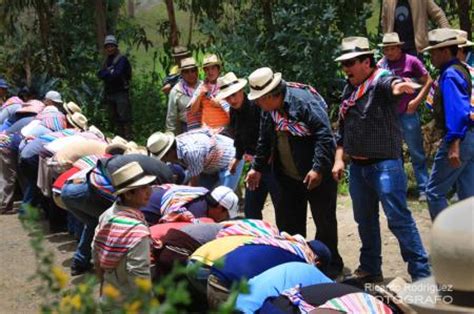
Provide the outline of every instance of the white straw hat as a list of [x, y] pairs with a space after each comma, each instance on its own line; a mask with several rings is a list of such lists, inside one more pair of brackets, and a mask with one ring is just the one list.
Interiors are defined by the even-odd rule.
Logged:
[[230, 72], [228, 73], [222, 77], [218, 78], [217, 83], [219, 86], [220, 90], [218, 94], [217, 94], [215, 98], [219, 101], [224, 99], [242, 89], [247, 85], [247, 80], [245, 79], [238, 79], [234, 73]]
[[118, 195], [123, 193], [151, 183], [156, 180], [156, 176], [146, 175], [144, 171], [138, 162], [132, 162], [115, 171], [111, 176], [112, 184], [116, 190], [115, 195]]
[[259, 98], [271, 91], [281, 82], [282, 76], [280, 72], [273, 73], [272, 69], [268, 67], [263, 67], [258, 69], [251, 73], [248, 79], [250, 88], [250, 93], [248, 96], [248, 100], [254, 100]]
[[389, 32], [391, 33], [385, 33], [383, 36], [382, 43], [377, 45], [380, 47], [396, 46], [400, 46], [404, 44], [405, 43], [400, 41], [398, 33], [394, 32]]
[[159, 160], [166, 154], [173, 144], [175, 139], [174, 133], [170, 132], [162, 133], [164, 132], [155, 132], [148, 138], [147, 143], [147, 147], [150, 152], [154, 155], [156, 155]]
[[424, 52], [434, 49], [446, 47], [451, 46], [456, 46], [461, 45], [466, 43], [466, 40], [459, 36], [458, 30], [447, 28], [441, 28], [432, 30], [428, 33], [429, 46], [421, 50]]
[[375, 50], [370, 50], [369, 40], [364, 37], [348, 37], [342, 39], [341, 49], [342, 55], [334, 60], [338, 62], [351, 59], [363, 55], [367, 55], [374, 54]]

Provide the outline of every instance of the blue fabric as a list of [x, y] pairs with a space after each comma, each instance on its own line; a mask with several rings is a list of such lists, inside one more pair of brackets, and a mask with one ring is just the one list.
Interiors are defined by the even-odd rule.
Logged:
[[459, 60], [455, 58], [442, 67], [440, 72], [439, 87], [441, 91], [443, 99], [444, 110], [446, 129], [446, 133], [444, 140], [449, 143], [455, 139], [464, 137], [469, 127], [474, 124], [469, 118], [470, 110], [470, 95], [469, 84], [462, 73], [451, 65], [459, 64]]
[[449, 148], [447, 143], [443, 141], [435, 156], [432, 172], [427, 187], [427, 197], [430, 214], [433, 220], [438, 214], [448, 206], [447, 195], [454, 185], [456, 184], [457, 193], [460, 201], [474, 195], [474, 128], [471, 128], [466, 134], [460, 145], [460, 154], [462, 163], [459, 168], [453, 168], [449, 165], [448, 156], [448, 152]]
[[231, 174], [227, 167], [223, 168], [217, 173], [210, 174], [204, 173], [199, 174], [199, 185], [211, 190], [218, 186], [225, 186], [235, 191], [239, 182], [240, 177], [243, 170], [244, 162], [241, 160], [238, 164], [235, 173]]
[[216, 266], [211, 267], [211, 274], [215, 275], [223, 285], [230, 287], [233, 282], [238, 281], [244, 278], [250, 279], [275, 266], [289, 262], [306, 262], [298, 256], [287, 251], [281, 248], [267, 245], [246, 245], [237, 248], [223, 257], [224, 259], [224, 265], [219, 268]]
[[246, 189], [244, 202], [245, 200], [244, 210], [246, 218], [258, 219], [262, 219], [262, 212], [268, 193], [270, 193], [271, 199], [276, 212], [277, 212], [281, 202], [281, 192], [280, 186], [274, 174], [271, 169], [268, 167], [263, 170], [261, 179], [259, 187], [253, 191], [247, 188]]
[[119, 59], [116, 64], [112, 64], [116, 56], [117, 55], [107, 56], [106, 67], [102, 68], [97, 74], [100, 79], [104, 80], [105, 84], [105, 90], [110, 93], [111, 92], [116, 92], [126, 90], [128, 90], [128, 83], [131, 78], [131, 73], [132, 71], [130, 63], [126, 57], [122, 55]]
[[1, 109], [0, 114], [0, 124], [3, 124], [4, 122], [15, 114], [17, 110], [21, 108], [23, 106], [20, 104], [13, 104]]
[[23, 149], [21, 150], [20, 157], [23, 158], [30, 158], [34, 156], [38, 156], [42, 150], [43, 150], [44, 146], [47, 142], [46, 140], [39, 138], [37, 138], [25, 145]]
[[426, 186], [429, 177], [427, 167], [425, 154], [423, 144], [423, 139], [419, 114], [416, 112], [412, 114], [408, 113], [401, 114], [400, 117], [404, 139], [408, 147], [418, 189], [419, 195], [425, 194]]
[[354, 164], [350, 165], [349, 188], [353, 204], [354, 218], [358, 225], [358, 229], [362, 244], [360, 258], [360, 268], [374, 275], [381, 274], [382, 270], [381, 242], [379, 216], [379, 200], [386, 215], [389, 228], [398, 240], [403, 260], [408, 263], [408, 271], [413, 281], [430, 275], [430, 269], [427, 254], [423, 246], [416, 224], [408, 207], [406, 197], [407, 182], [401, 159], [393, 159], [379, 162], [372, 165], [362, 166]]
[[327, 277], [317, 268], [306, 263], [296, 262], [291, 262], [275, 266], [248, 281], [250, 294], [239, 294], [236, 303], [236, 308], [245, 313], [254, 313], [261, 307], [267, 298], [279, 296], [282, 292], [299, 284], [303, 287], [316, 284], [325, 283], [332, 283], [333, 281]]
[[[14, 122], [7, 128], [4, 130], [8, 133], [13, 133], [20, 132], [22, 128], [26, 126], [28, 124], [35, 119], [35, 116], [30, 116], [28, 117], [20, 118]], [[6, 121], [10, 121], [10, 118], [9, 120]]]

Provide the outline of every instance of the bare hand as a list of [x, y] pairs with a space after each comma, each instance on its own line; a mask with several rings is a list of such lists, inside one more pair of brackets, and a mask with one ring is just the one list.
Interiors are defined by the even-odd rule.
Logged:
[[332, 172], [333, 178], [338, 182], [341, 180], [344, 174], [345, 165], [344, 161], [340, 160], [336, 160], [333, 167]]
[[228, 168], [230, 173], [233, 174], [235, 173], [237, 167], [239, 162], [241, 161], [239, 160], [234, 158], [230, 163]]
[[260, 172], [253, 169], [251, 169], [248, 173], [245, 180], [247, 188], [252, 191], [258, 188], [261, 178], [261, 174]]
[[460, 167], [462, 163], [461, 161], [460, 154], [460, 139], [457, 139], [452, 142], [449, 147], [448, 156], [448, 160], [451, 167], [456, 168]]
[[162, 92], [166, 94], [169, 94], [172, 88], [170, 84], [165, 84], [167, 85], [164, 85], [161, 89]]
[[243, 160], [246, 162], [253, 162], [254, 158], [254, 156], [249, 154], [244, 154], [243, 156]]
[[322, 180], [322, 176], [319, 172], [312, 170], [310, 170], [307, 174], [303, 181], [303, 183], [307, 185], [307, 189], [310, 190], [311, 190], [319, 186]]
[[413, 99], [408, 103], [406, 113], [411, 114], [415, 113], [416, 112], [420, 102], [415, 99]]
[[394, 95], [409, 94], [414, 94], [417, 89], [421, 88], [421, 85], [418, 84], [413, 82], [399, 82], [401, 83], [397, 83], [393, 86], [392, 87], [392, 91]]

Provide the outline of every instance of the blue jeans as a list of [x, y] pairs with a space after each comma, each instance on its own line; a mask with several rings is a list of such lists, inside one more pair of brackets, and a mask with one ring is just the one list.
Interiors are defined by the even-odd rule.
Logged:
[[418, 113], [412, 114], [405, 113], [400, 115], [400, 119], [402, 127], [404, 139], [408, 147], [419, 193], [420, 194], [425, 194], [426, 186], [429, 178], [426, 161], [426, 158], [423, 145], [423, 139], [420, 119]]
[[449, 165], [448, 158], [448, 154], [449, 148], [446, 142], [443, 141], [435, 156], [432, 172], [427, 187], [427, 198], [430, 215], [433, 220], [440, 212], [448, 206], [446, 195], [452, 188], [455, 184], [459, 200], [462, 200], [474, 196], [474, 129], [468, 130], [465, 137], [460, 144], [460, 154], [462, 163], [459, 168], [453, 168]]
[[362, 244], [360, 259], [360, 269], [375, 275], [381, 274], [382, 270], [381, 241], [379, 219], [379, 201], [381, 202], [388, 222], [388, 227], [398, 240], [403, 260], [408, 263], [408, 271], [414, 281], [431, 275], [427, 254], [423, 246], [416, 224], [408, 207], [406, 198], [407, 182], [401, 159], [392, 159], [365, 166], [351, 164], [350, 168], [349, 187], [353, 204], [354, 218], [358, 225], [358, 229]]
[[241, 160], [238, 165], [234, 174], [231, 174], [227, 167], [223, 169], [216, 173], [210, 174], [201, 173], [199, 177], [200, 186], [202, 186], [210, 190], [218, 186], [225, 186], [235, 191], [238, 185], [241, 174], [245, 163]]
[[269, 168], [262, 171], [262, 175], [259, 186], [256, 190], [252, 191], [246, 188], [245, 195], [245, 205], [244, 210], [246, 218], [257, 219], [262, 219], [262, 212], [268, 193], [270, 193], [271, 198], [276, 212], [277, 212], [281, 202], [281, 190], [277, 180], [274, 174], [270, 168]]

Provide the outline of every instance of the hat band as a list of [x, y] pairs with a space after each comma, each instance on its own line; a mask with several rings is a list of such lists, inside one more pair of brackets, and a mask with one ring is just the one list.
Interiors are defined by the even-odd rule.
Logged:
[[383, 42], [383, 44], [401, 44], [401, 42], [397, 41], [399, 42], [395, 41], [390, 41], [392, 42]]
[[233, 85], [240, 83], [238, 82], [240, 81], [236, 80], [234, 81], [233, 81], [227, 84], [221, 86], [220, 89], [222, 90], [228, 88]]
[[371, 50], [369, 48], [365, 48], [355, 47], [355, 48], [343, 50], [341, 51], [343, 54], [357, 52], [367, 52]]
[[272, 76], [266, 83], [261, 86], [251, 85], [250, 87], [255, 90], [260, 91], [264, 89], [269, 85], [270, 85], [274, 78], [274, 75], [272, 75]]
[[465, 291], [453, 289], [445, 289], [439, 288], [439, 292], [440, 296], [444, 297], [449, 300], [452, 301], [450, 304], [464, 307], [474, 307], [474, 291]]
[[147, 175], [143, 171], [138, 174], [132, 177], [116, 186], [115, 187], [116, 190], [119, 190], [126, 187], [134, 182], [139, 180], [145, 177]]
[[453, 37], [440, 41], [431, 41], [430, 39], [429, 44], [431, 46], [443, 43], [444, 42], [446, 42], [452, 40], [457, 40], [457, 37]]

